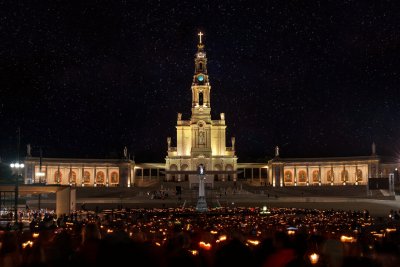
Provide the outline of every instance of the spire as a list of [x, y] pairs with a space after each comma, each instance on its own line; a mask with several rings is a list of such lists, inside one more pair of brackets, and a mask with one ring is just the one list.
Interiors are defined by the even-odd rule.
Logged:
[[196, 122], [200, 120], [206, 121], [211, 123], [211, 112], [210, 93], [211, 87], [209, 83], [209, 78], [207, 72], [207, 59], [206, 54], [204, 50], [205, 44], [204, 46], [203, 39], [204, 33], [198, 32], [198, 38], [197, 51], [194, 58], [195, 68], [192, 85], [191, 87], [192, 93], [192, 116], [191, 118], [192, 122]]
[[195, 79], [195, 83], [196, 82], [202, 83], [207, 81], [205, 81], [205, 76], [207, 73], [207, 66], [206, 68], [207, 61], [206, 54], [204, 51], [204, 46], [205, 48], [202, 38], [204, 34], [201, 32], [198, 33], [199, 38], [199, 42], [197, 46], [197, 52], [195, 56], [195, 76], [200, 79]]

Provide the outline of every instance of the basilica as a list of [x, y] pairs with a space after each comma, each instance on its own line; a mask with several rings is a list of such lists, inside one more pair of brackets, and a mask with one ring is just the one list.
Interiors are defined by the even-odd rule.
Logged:
[[206, 177], [206, 182], [213, 188], [215, 182], [219, 183], [240, 181], [259, 186], [263, 185], [276, 187], [293, 186], [352, 185], [366, 185], [369, 178], [383, 178], [396, 171], [399, 164], [393, 160], [376, 155], [376, 145], [372, 143], [371, 154], [357, 157], [307, 158], [280, 158], [279, 146], [275, 148], [275, 157], [263, 163], [248, 163], [238, 162], [238, 157], [235, 150], [235, 137], [226, 138], [226, 128], [225, 113], [221, 112], [218, 118], [211, 118], [211, 80], [207, 70], [207, 59], [205, 46], [202, 39], [203, 33], [200, 32], [194, 60], [194, 71], [192, 83], [190, 88], [192, 93], [190, 118], [182, 118], [182, 113], [177, 113], [176, 128], [176, 144], [172, 144], [172, 138], [167, 136], [165, 163], [139, 163], [132, 160], [128, 157], [126, 147], [123, 151], [123, 158], [117, 159], [45, 158], [32, 156], [29, 148], [25, 160], [25, 168], [24, 179], [26, 184], [68, 185], [80, 187], [139, 187], [150, 183], [169, 182], [189, 182], [189, 186], [198, 183], [197, 172], [199, 166], [203, 166]]

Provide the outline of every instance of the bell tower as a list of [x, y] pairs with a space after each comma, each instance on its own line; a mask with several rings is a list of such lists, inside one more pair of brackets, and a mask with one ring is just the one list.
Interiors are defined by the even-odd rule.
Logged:
[[199, 38], [199, 42], [197, 46], [197, 52], [195, 55], [195, 71], [191, 88], [192, 92], [192, 111], [191, 122], [196, 123], [200, 120], [204, 121], [207, 123], [211, 123], [211, 116], [210, 93], [211, 87], [209, 82], [209, 78], [207, 72], [207, 59], [202, 40], [203, 32], [198, 33]]
[[166, 159], [167, 180], [174, 180], [178, 181], [187, 180], [197, 183], [199, 182], [197, 175], [190, 174], [190, 171], [197, 170], [199, 166], [203, 166], [207, 171], [220, 171], [220, 173], [209, 176], [206, 174], [208, 182], [218, 179], [223, 181], [228, 180], [236, 180], [237, 162], [237, 158], [235, 152], [235, 138], [231, 139], [232, 144], [231, 148], [226, 146], [226, 134], [225, 113], [220, 113], [219, 119], [211, 119], [211, 107], [210, 94], [211, 88], [207, 68], [207, 59], [205, 51], [205, 46], [202, 38], [204, 34], [199, 31], [198, 36], [197, 50], [194, 59], [194, 73], [191, 86], [192, 98], [191, 117], [186, 120], [182, 118], [182, 113], [177, 113], [176, 130], [176, 147], [171, 144], [171, 137], [167, 138], [168, 153]]

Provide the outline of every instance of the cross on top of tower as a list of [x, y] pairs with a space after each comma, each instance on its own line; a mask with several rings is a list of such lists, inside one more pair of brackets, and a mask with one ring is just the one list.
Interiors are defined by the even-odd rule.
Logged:
[[204, 35], [201, 31], [198, 33], [199, 39], [199, 44], [202, 44], [202, 36]]

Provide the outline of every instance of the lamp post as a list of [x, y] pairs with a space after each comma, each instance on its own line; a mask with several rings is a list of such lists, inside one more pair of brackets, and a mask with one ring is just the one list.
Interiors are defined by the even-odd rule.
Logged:
[[19, 181], [18, 181], [20, 174], [20, 170], [25, 167], [23, 163], [16, 162], [18, 163], [11, 163], [10, 166], [13, 170], [15, 169], [17, 173], [16, 177], [15, 186], [15, 204], [14, 211], [15, 227], [18, 223], [18, 206], [19, 188]]

